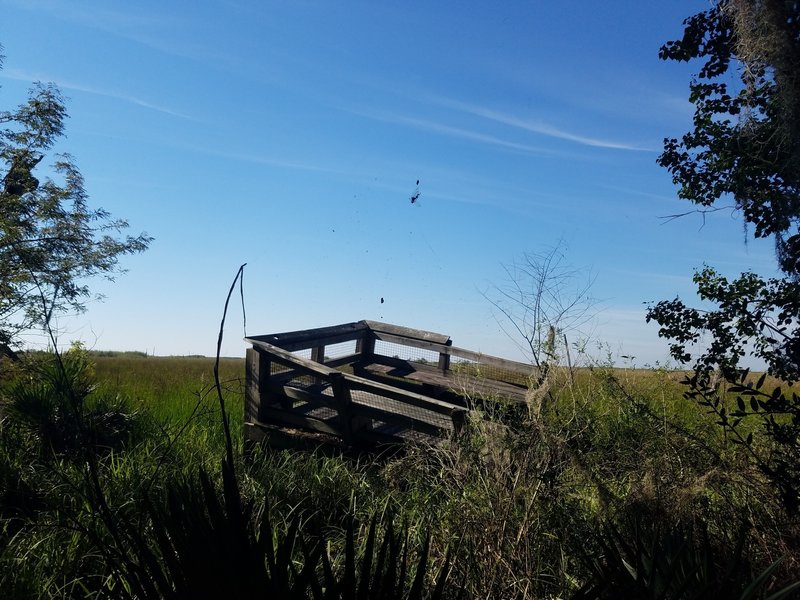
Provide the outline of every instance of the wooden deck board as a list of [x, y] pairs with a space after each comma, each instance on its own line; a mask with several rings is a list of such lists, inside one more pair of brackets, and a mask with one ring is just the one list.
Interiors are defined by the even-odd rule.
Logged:
[[442, 389], [451, 391], [461, 396], [470, 395], [495, 396], [508, 399], [517, 402], [525, 402], [527, 389], [520, 386], [498, 381], [477, 378], [469, 375], [456, 373], [446, 374], [416, 368], [410, 363], [405, 366], [394, 366], [378, 363], [360, 365], [361, 369], [374, 376], [384, 376], [401, 378]]
[[440, 414], [420, 408], [408, 405], [393, 399], [377, 396], [371, 393], [354, 390], [352, 393], [352, 400], [354, 404], [380, 409], [394, 414], [408, 417], [424, 421], [434, 426], [444, 429], [452, 429], [452, 420], [449, 418]]

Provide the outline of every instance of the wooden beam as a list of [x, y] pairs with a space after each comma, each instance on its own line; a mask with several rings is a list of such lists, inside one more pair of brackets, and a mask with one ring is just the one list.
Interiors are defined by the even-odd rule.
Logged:
[[375, 341], [374, 335], [368, 331], [357, 340], [356, 352], [363, 360], [368, 361], [370, 360], [374, 353]]
[[270, 385], [270, 390], [275, 394], [281, 395], [293, 402], [298, 401], [318, 406], [323, 406], [335, 409], [337, 408], [337, 404], [332, 396], [317, 392], [308, 391], [288, 385], [283, 385], [278, 383]]
[[355, 435], [359, 430], [370, 428], [372, 424], [371, 419], [356, 412], [352, 398], [351, 393], [350, 385], [343, 373], [339, 373], [340, 376], [331, 379], [331, 384], [333, 391], [336, 406], [347, 441], [355, 441]]
[[440, 352], [439, 357], [438, 366], [439, 370], [443, 373], [447, 373], [449, 369], [450, 361], [450, 356], [448, 353]]
[[359, 339], [369, 329], [364, 322], [355, 322], [346, 324], [305, 330], [255, 336], [244, 338], [249, 343], [255, 341], [268, 343], [291, 351], [309, 348], [320, 345], [326, 345]]
[[[412, 416], [388, 411], [375, 407], [354, 403], [353, 408], [354, 414], [362, 418], [366, 417], [372, 420], [400, 426], [404, 428], [435, 436], [439, 435], [446, 431], [450, 431], [450, 421], [447, 421], [447, 426], [440, 426]], [[355, 431], [354, 436], [358, 436], [359, 432]]]
[[449, 345], [451, 341], [449, 336], [443, 334], [379, 322], [371, 321], [362, 321], [375, 333], [383, 333], [406, 338], [422, 341], [427, 341], [444, 345]]
[[466, 359], [488, 365], [493, 366], [529, 376], [533, 373], [535, 369], [532, 365], [493, 356], [453, 346], [447, 349], [447, 353], [453, 356]]
[[312, 417], [273, 408], [267, 408], [263, 413], [260, 421], [266, 423], [287, 425], [292, 427], [301, 428], [337, 436], [342, 437], [344, 433], [341, 428], [331, 423]]
[[[476, 377], [470, 374], [464, 374], [448, 371], [444, 373], [427, 365], [419, 365], [405, 361], [395, 359], [391, 361], [383, 360], [367, 365], [361, 365], [355, 373], [372, 381], [376, 378], [387, 385], [412, 391], [417, 391], [407, 386], [416, 382], [444, 392], [450, 392], [462, 397], [476, 393], [483, 395], [493, 395], [515, 401], [525, 401], [527, 386], [517, 385], [487, 378]], [[433, 395], [426, 390], [420, 393], [427, 397]]]
[[311, 360], [318, 363], [323, 364], [325, 363], [325, 345], [320, 345], [312, 347]]
[[340, 372], [340, 371], [293, 354], [289, 351], [269, 343], [247, 337], [247, 341], [251, 343], [254, 347], [267, 353], [274, 361], [297, 369], [305, 374], [327, 378]]
[[454, 404], [437, 400], [424, 395], [402, 390], [392, 386], [372, 381], [361, 377], [346, 374], [344, 375], [352, 390], [359, 390], [372, 393], [378, 396], [382, 396], [439, 414], [450, 415], [454, 408], [461, 408]]
[[245, 396], [244, 419], [245, 423], [255, 421], [257, 418], [259, 406], [268, 401], [267, 394], [270, 372], [270, 365], [268, 357], [257, 350], [252, 348], [246, 350], [245, 375]]
[[325, 365], [331, 368], [336, 368], [340, 366], [349, 365], [357, 362], [361, 360], [361, 356], [357, 353], [334, 358], [326, 361]]
[[375, 339], [415, 348], [430, 350], [437, 353], [446, 352], [450, 347], [439, 342], [401, 336], [391, 333], [380, 331], [374, 331]]

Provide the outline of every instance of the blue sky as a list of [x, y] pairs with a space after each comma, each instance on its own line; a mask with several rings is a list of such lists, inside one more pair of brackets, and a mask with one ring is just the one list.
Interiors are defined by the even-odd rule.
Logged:
[[[693, 299], [692, 270], [707, 262], [730, 276], [750, 268], [768, 274], [774, 265], [771, 243], [747, 239], [737, 216], [723, 210], [703, 222], [697, 215], [667, 222], [662, 217], [692, 208], [678, 199], [669, 174], [655, 163], [665, 136], [679, 136], [690, 128], [692, 108], [687, 99], [691, 65], [660, 62], [659, 45], [682, 34], [682, 19], [708, 7], [705, 0], [666, 2], [257, 2], [215, 0], [159, 2], [0, 0], [0, 39], [7, 59], [0, 76], [2, 108], [21, 103], [33, 80], [56, 82], [68, 99], [67, 137], [58, 150], [71, 152], [83, 173], [92, 203], [129, 220], [133, 232], [146, 231], [156, 239], [147, 253], [124, 260], [129, 272], [112, 284], [99, 282], [94, 288], [106, 296], [77, 318], [60, 318], [61, 340], [79, 339], [96, 349], [134, 349], [160, 354], [213, 354], [223, 301], [238, 266], [244, 262], [248, 334], [259, 334], [370, 319], [448, 333], [456, 345], [518, 359], [517, 347], [502, 333], [484, 291], [503, 282], [504, 265], [562, 242], [570, 264], [594, 277], [592, 295], [602, 300], [592, 325], [583, 332], [618, 355], [633, 355], [637, 366], [667, 359], [666, 344], [644, 320], [645, 302], [676, 297]], [[244, 354], [239, 308], [230, 313], [224, 354]], [[418, 206], [409, 202], [420, 180]]]

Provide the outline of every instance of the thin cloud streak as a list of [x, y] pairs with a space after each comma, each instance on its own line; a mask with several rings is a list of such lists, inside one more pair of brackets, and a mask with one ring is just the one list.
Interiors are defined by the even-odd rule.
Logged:
[[350, 110], [354, 114], [367, 118], [388, 123], [411, 126], [417, 129], [482, 143], [506, 148], [532, 154], [545, 155], [559, 154], [548, 149], [513, 142], [492, 136], [465, 129], [449, 126], [423, 119], [394, 114], [368, 111]]
[[192, 121], [199, 121], [199, 119], [172, 109], [146, 101], [131, 95], [111, 90], [107, 90], [64, 80], [60, 80], [37, 74], [31, 74], [17, 69], [13, 69], [0, 76], [11, 80], [31, 82], [38, 81], [43, 81], [52, 82], [60, 88], [119, 100], [171, 116]]
[[[100, 7], [91, 3], [66, 2], [49, 0], [5, 0], [20, 9], [39, 13], [47, 17], [103, 32], [141, 45], [171, 56], [198, 61], [202, 60], [223, 62], [227, 64], [235, 64], [235, 58], [223, 52], [209, 50], [210, 46], [199, 41], [195, 43], [179, 45], [173, 42], [175, 35], [169, 35], [169, 31], [185, 30], [189, 23], [187, 14], [177, 14], [172, 16], [143, 14], [139, 11], [122, 11]], [[161, 41], [165, 38], [171, 41]]]
[[176, 143], [169, 143], [168, 145], [173, 148], [194, 152], [208, 156], [212, 156], [225, 159], [246, 162], [271, 167], [320, 173], [324, 173], [339, 176], [345, 176], [356, 177], [351, 173], [328, 167], [305, 163], [295, 162], [239, 152], [232, 152], [216, 150], [198, 146]]
[[484, 107], [477, 106], [446, 98], [436, 97], [432, 100], [438, 104], [490, 120], [530, 132], [558, 139], [574, 142], [585, 146], [621, 150], [641, 152], [654, 152], [654, 149], [620, 142], [590, 137], [568, 132], [543, 122], [520, 118], [516, 116], [503, 113]]

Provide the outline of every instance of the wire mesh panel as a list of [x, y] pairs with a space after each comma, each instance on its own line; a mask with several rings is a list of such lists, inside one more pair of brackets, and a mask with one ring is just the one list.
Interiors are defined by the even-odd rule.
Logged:
[[356, 351], [356, 341], [354, 340], [332, 344], [325, 347], [324, 355], [326, 361], [335, 359], [347, 356], [354, 355]]
[[290, 367], [280, 363], [271, 360], [270, 365], [270, 376], [278, 375], [289, 372], [291, 369]]
[[453, 358], [450, 364], [450, 368], [454, 375], [460, 375], [463, 377], [475, 378], [479, 380], [487, 380], [527, 387], [533, 374], [533, 367], [528, 371], [521, 368], [518, 370], [513, 370], [495, 365], [479, 361], [460, 358]]
[[439, 360], [439, 353], [434, 351], [376, 339], [374, 352], [387, 357], [400, 359], [421, 364], [428, 364], [437, 365]]
[[451, 421], [449, 417], [425, 408], [413, 405], [398, 399], [388, 397], [375, 393], [363, 390], [355, 390], [352, 394], [352, 400], [354, 404], [378, 409], [390, 413], [393, 421], [406, 421], [409, 428], [414, 428], [415, 421], [420, 421], [442, 427], [448, 427]]

